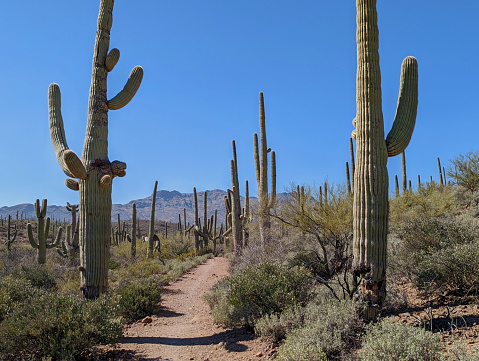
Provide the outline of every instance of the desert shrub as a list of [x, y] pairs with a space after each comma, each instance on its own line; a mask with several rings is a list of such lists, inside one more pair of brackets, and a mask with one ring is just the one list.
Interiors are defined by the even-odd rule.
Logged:
[[362, 348], [359, 353], [359, 359], [362, 361], [381, 361], [385, 360], [394, 361], [435, 361], [440, 360], [442, 356], [439, 341], [439, 336], [431, 333], [423, 329], [405, 325], [400, 323], [395, 324], [389, 321], [385, 320], [372, 325], [364, 337]]
[[28, 303], [44, 294], [45, 292], [32, 286], [29, 280], [14, 278], [14, 276], [0, 277], [0, 322], [10, 313], [23, 304]]
[[325, 360], [334, 359], [346, 354], [355, 348], [359, 338], [359, 335], [363, 328], [363, 324], [360, 320], [352, 301], [341, 301], [334, 299], [330, 299], [326, 302], [313, 302], [307, 305], [304, 311], [304, 322], [302, 326], [287, 333], [285, 341], [278, 351], [278, 360], [286, 361], [309, 360]]
[[305, 307], [295, 306], [296, 307], [289, 308], [278, 314], [268, 314], [257, 320], [254, 326], [255, 334], [261, 337], [269, 339], [274, 342], [278, 342], [285, 338], [286, 334], [291, 330], [299, 327], [303, 325], [305, 317]]
[[[247, 268], [241, 272], [236, 273], [222, 281], [212, 292], [217, 294], [209, 297], [213, 310], [213, 314], [225, 315], [229, 324], [241, 324], [253, 326], [255, 321], [265, 315], [275, 313], [279, 313], [288, 308], [308, 300], [309, 295], [310, 283], [305, 270], [298, 267], [291, 268], [277, 263], [263, 262]], [[221, 302], [215, 303], [210, 300], [222, 298]], [[222, 311], [217, 309], [223, 307]]]
[[46, 265], [42, 265], [34, 264], [36, 265], [27, 266], [23, 265], [16, 269], [12, 274], [17, 278], [22, 278], [30, 281], [31, 285], [35, 287], [47, 290], [55, 289], [57, 285], [56, 280], [51, 272]]
[[468, 350], [464, 343], [459, 340], [456, 340], [451, 347], [446, 350], [445, 354], [448, 361], [479, 361], [479, 349], [472, 350]]
[[127, 321], [134, 321], [158, 312], [160, 308], [161, 296], [161, 289], [157, 282], [151, 278], [131, 281], [118, 287], [115, 292], [119, 297], [119, 306], [118, 313]]
[[250, 324], [256, 319], [267, 314], [276, 313], [281, 312], [287, 308], [306, 301], [309, 295], [310, 282], [306, 275], [306, 271], [298, 267], [291, 268], [276, 263], [264, 262], [258, 264], [228, 278], [229, 290], [228, 301], [234, 308], [234, 313], [244, 319], [245, 323]]
[[454, 216], [459, 210], [458, 203], [456, 197], [455, 187], [448, 186], [440, 187], [435, 183], [422, 184], [417, 191], [409, 191], [404, 193], [399, 197], [390, 200], [390, 206], [389, 219], [391, 232], [395, 232], [396, 226], [418, 218], [437, 218]]
[[115, 343], [121, 337], [123, 326], [121, 320], [116, 314], [116, 305], [117, 299], [113, 297], [102, 297], [94, 301], [87, 301], [74, 296], [67, 296], [54, 292], [49, 292], [16, 307], [0, 324], [0, 359], [36, 359], [49, 358], [57, 360], [72, 360], [77, 358], [94, 345], [110, 343]]
[[184, 274], [189, 271], [196, 266], [205, 262], [210, 258], [213, 257], [212, 253], [208, 253], [201, 256], [186, 257], [186, 258], [179, 257], [176, 259], [167, 260], [165, 263], [165, 266], [167, 270], [167, 281], [173, 281], [179, 278]]
[[408, 277], [424, 290], [433, 291], [446, 287], [448, 290], [464, 294], [471, 291], [477, 291], [479, 283], [479, 268], [476, 261], [479, 256], [479, 237], [477, 229], [477, 224], [465, 219], [453, 219], [441, 217], [425, 218], [421, 217], [407, 222], [397, 227], [396, 231], [400, 241], [396, 247], [392, 248], [389, 257], [389, 263], [392, 272], [401, 273]]
[[234, 307], [228, 302], [229, 288], [228, 279], [222, 279], [216, 284], [210, 292], [204, 295], [205, 300], [206, 300], [210, 307], [212, 315], [216, 323], [224, 325], [231, 328], [237, 320], [233, 320]]
[[472, 192], [478, 188], [479, 184], [479, 153], [470, 151], [465, 155], [461, 154], [450, 160], [451, 165], [448, 169], [448, 176], [453, 179], [456, 184], [461, 186]]

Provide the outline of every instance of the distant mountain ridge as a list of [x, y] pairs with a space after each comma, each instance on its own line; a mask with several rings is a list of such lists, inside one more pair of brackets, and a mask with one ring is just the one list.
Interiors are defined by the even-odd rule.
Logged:
[[[176, 223], [178, 222], [178, 214], [180, 214], [183, 222], [183, 209], [186, 209], [187, 222], [193, 223], [194, 213], [194, 193], [181, 193], [177, 191], [157, 190], [155, 214], [155, 219]], [[112, 204], [112, 221], [117, 221], [117, 214], [120, 214], [121, 221], [126, 221], [131, 220], [132, 212], [132, 204], [136, 202], [137, 214], [137, 218], [142, 219], [150, 219], [152, 195], [145, 198], [131, 201], [126, 204]], [[226, 191], [215, 189], [213, 190], [207, 190], [207, 196], [208, 216], [213, 215], [216, 209], [218, 213], [218, 225], [225, 221], [225, 211], [224, 198]], [[22, 213], [27, 219], [35, 218], [34, 204], [21, 204], [8, 207], [0, 207], [0, 216], [4, 219], [10, 215], [16, 220], [17, 210], [19, 219]], [[50, 205], [49, 203], [46, 214], [55, 220], [70, 222], [71, 218], [71, 213], [66, 210], [66, 206]], [[203, 211], [204, 191], [197, 192], [199, 217], [203, 218]], [[255, 207], [257, 203], [257, 198], [250, 196], [250, 201], [251, 207]], [[287, 193], [278, 194], [279, 201], [285, 199]], [[244, 203], [244, 198], [242, 197], [242, 206]]]

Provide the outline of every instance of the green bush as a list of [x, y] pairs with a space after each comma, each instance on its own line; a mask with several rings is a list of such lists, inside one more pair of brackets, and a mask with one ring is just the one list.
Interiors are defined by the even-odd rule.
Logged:
[[385, 360], [392, 361], [435, 361], [440, 360], [442, 356], [439, 341], [439, 336], [431, 333], [422, 329], [404, 325], [400, 323], [394, 324], [389, 321], [385, 320], [371, 326], [367, 332], [363, 340], [363, 346], [359, 353], [359, 357], [360, 361], [381, 361]]
[[0, 277], [0, 322], [9, 314], [21, 305], [28, 303], [44, 294], [45, 292], [32, 286], [30, 281], [23, 279], [18, 279], [11, 276]]
[[222, 279], [216, 284], [210, 292], [204, 295], [205, 299], [210, 306], [212, 315], [216, 323], [221, 324], [228, 327], [234, 326], [235, 322], [238, 322], [238, 320], [233, 320], [234, 307], [228, 303], [229, 288], [228, 279]]
[[348, 353], [355, 348], [361, 331], [363, 326], [356, 311], [353, 301], [340, 301], [330, 299], [326, 302], [312, 303], [307, 305], [304, 311], [304, 324], [300, 327], [288, 332], [284, 344], [278, 349], [278, 360], [284, 361], [313, 360], [327, 360], [336, 358]]
[[57, 285], [56, 280], [53, 275], [48, 268], [44, 265], [39, 265], [37, 264], [32, 266], [22, 266], [14, 271], [13, 275], [18, 278], [23, 278], [30, 281], [31, 285], [37, 288], [48, 290], [55, 289]]
[[161, 289], [157, 282], [153, 278], [132, 281], [118, 287], [115, 292], [119, 297], [119, 314], [127, 321], [134, 321], [158, 312], [160, 308], [161, 296]]
[[304, 269], [297, 267], [292, 268], [275, 263], [267, 262], [262, 262], [247, 268], [225, 279], [217, 285], [207, 298], [212, 308], [212, 314], [220, 316], [216, 321], [226, 324], [240, 324], [252, 326], [256, 320], [268, 314], [279, 313], [286, 309], [307, 301], [309, 296], [310, 282]]
[[396, 227], [396, 231], [400, 240], [398, 245], [392, 249], [388, 258], [392, 272], [405, 274], [422, 289], [432, 292], [445, 289], [463, 295], [469, 292], [476, 292], [479, 287], [479, 266], [476, 261], [479, 256], [479, 237], [476, 223], [458, 218], [454, 219], [441, 217], [425, 218], [420, 217]]
[[454, 180], [456, 184], [465, 188], [472, 192], [478, 188], [479, 184], [479, 153], [475, 153], [471, 151], [464, 155], [460, 154], [451, 160], [451, 165], [448, 170], [448, 176]]
[[242, 273], [234, 274], [228, 278], [229, 291], [228, 298], [228, 303], [234, 307], [233, 318], [240, 319], [246, 324], [253, 325], [255, 320], [267, 314], [279, 313], [288, 308], [307, 300], [309, 295], [310, 282], [304, 269], [297, 267], [292, 268], [274, 263], [264, 262], [246, 269]]
[[86, 301], [74, 296], [67, 296], [53, 292], [49, 292], [18, 305], [0, 324], [0, 359], [35, 359], [50, 358], [56, 360], [72, 360], [77, 358], [94, 345], [110, 343], [115, 343], [122, 335], [123, 326], [121, 320], [116, 314], [116, 307], [117, 299], [113, 297], [102, 297], [94, 301]]
[[301, 327], [304, 323], [306, 311], [304, 307], [296, 306], [297, 307], [288, 308], [280, 314], [265, 315], [256, 322], [254, 326], [255, 334], [261, 337], [269, 339], [274, 342], [278, 342], [285, 338], [287, 333], [293, 329]]

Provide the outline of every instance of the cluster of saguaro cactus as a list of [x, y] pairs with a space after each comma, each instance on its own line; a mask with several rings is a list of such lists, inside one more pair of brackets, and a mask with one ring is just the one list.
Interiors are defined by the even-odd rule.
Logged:
[[33, 234], [33, 229], [32, 225], [28, 222], [27, 229], [28, 239], [30, 243], [33, 248], [37, 249], [37, 260], [38, 264], [44, 264], [46, 261], [46, 250], [52, 248], [60, 246], [60, 239], [62, 234], [63, 228], [59, 227], [57, 235], [52, 243], [48, 243], [47, 240], [49, 234], [50, 228], [50, 217], [46, 217], [47, 207], [47, 199], [43, 199], [41, 208], [39, 199], [37, 199], [35, 203], [35, 214], [38, 219], [37, 236], [37, 241]]
[[441, 188], [447, 184], [446, 176], [446, 172], [444, 167], [441, 167], [441, 164], [440, 159], [441, 158], [437, 157], [438, 167], [440, 183]]
[[194, 224], [190, 226], [189, 221], [187, 225], [186, 210], [186, 208], [183, 209], [184, 217], [184, 222], [182, 223], [180, 214], [178, 215], [179, 219], [178, 226], [178, 231], [180, 232], [182, 239], [187, 237], [192, 229], [194, 228]]
[[61, 101], [60, 88], [56, 83], [49, 86], [49, 117], [51, 138], [58, 161], [64, 173], [69, 177], [65, 183], [69, 188], [80, 192], [80, 214], [79, 218], [80, 228], [80, 253], [81, 289], [85, 298], [92, 299], [107, 291], [108, 285], [109, 243], [111, 224], [111, 189], [113, 177], [125, 177], [126, 163], [119, 161], [110, 161], [108, 155], [108, 111], [119, 109], [128, 104], [139, 88], [143, 75], [143, 69], [138, 66], [133, 69], [125, 86], [116, 96], [108, 100], [107, 95], [107, 76], [118, 62], [120, 53], [118, 49], [109, 49], [114, 0], [101, 0], [97, 24], [97, 29], [94, 50], [92, 76], [89, 99], [87, 127], [83, 151], [81, 159], [67, 145], [61, 112]]
[[155, 216], [156, 201], [157, 189], [158, 181], [155, 181], [154, 190], [153, 189], [150, 217], [150, 223], [149, 228], [148, 241], [147, 258], [153, 258], [153, 253], [154, 255], [155, 248], [159, 251], [160, 249], [159, 238], [156, 237], [157, 241], [157, 245], [155, 245], [155, 230], [154, 226]]
[[[258, 143], [258, 136], [256, 132], [254, 135], [254, 153], [256, 176], [258, 192], [258, 212], [260, 236], [263, 246], [269, 244], [271, 240], [271, 230], [270, 209], [273, 208], [276, 202], [276, 167], [275, 152], [268, 148], [267, 144], [265, 124], [265, 114], [263, 93], [259, 92], [259, 99], [260, 125], [260, 146]], [[271, 190], [268, 194], [268, 163], [267, 154], [271, 152]]]
[[356, 166], [354, 179], [353, 236], [353, 251], [354, 255], [353, 268], [355, 276], [359, 278], [359, 292], [358, 299], [364, 306], [364, 314], [366, 318], [374, 318], [378, 308], [386, 296], [386, 252], [388, 221], [388, 186], [387, 159], [401, 153], [409, 143], [414, 128], [417, 111], [418, 89], [417, 60], [412, 57], [404, 58], [401, 69], [400, 88], [396, 113], [392, 128], [385, 140], [381, 98], [381, 77], [379, 59], [379, 49], [376, 0], [357, 0], [357, 87], [356, 100], [357, 108], [356, 117], [353, 122], [356, 128], [353, 132], [353, 136], [356, 140]]
[[13, 236], [11, 232], [11, 217], [9, 214], [8, 218], [7, 229], [7, 242], [6, 240], [7, 250], [9, 251], [11, 250], [11, 246], [14, 241], [15, 241], [17, 234], [17, 227], [15, 223], [15, 230], [13, 234]]
[[120, 243], [128, 241], [127, 240], [127, 233], [126, 224], [125, 222], [121, 223], [120, 219], [120, 215], [118, 212], [117, 217], [117, 226], [115, 230], [112, 226], [112, 235], [111, 239], [112, 241], [115, 245], [119, 245]]
[[61, 243], [61, 249], [57, 248], [57, 251], [60, 256], [71, 259], [72, 260], [76, 258], [79, 250], [79, 224], [77, 221], [76, 213], [80, 210], [78, 205], [71, 205], [68, 201], [66, 207], [69, 212], [71, 212], [71, 224], [66, 226], [66, 240]]
[[223, 231], [221, 226], [218, 234], [217, 232], [217, 211], [216, 209], [213, 217], [213, 215], [208, 219], [207, 212], [207, 191], [204, 192], [204, 205], [203, 224], [201, 221], [198, 211], [198, 204], [196, 188], [194, 186], [194, 199], [195, 221], [194, 225], [195, 241], [195, 246], [197, 251], [204, 247], [208, 247], [210, 239], [213, 243], [213, 252], [217, 251], [216, 250], [217, 241], [222, 237]]

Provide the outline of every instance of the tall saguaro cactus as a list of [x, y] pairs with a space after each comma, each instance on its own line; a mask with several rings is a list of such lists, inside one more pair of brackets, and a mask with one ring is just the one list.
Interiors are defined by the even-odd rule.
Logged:
[[381, 77], [379, 59], [379, 50], [376, 0], [356, 0], [357, 12], [357, 91], [356, 95], [357, 109], [356, 117], [353, 123], [356, 127], [352, 134], [356, 141], [356, 167], [354, 176], [353, 239], [353, 271], [359, 279], [359, 299], [363, 302], [366, 318], [374, 318], [378, 308], [386, 296], [386, 253], [388, 218], [388, 186], [387, 159], [401, 153], [409, 143], [414, 128], [417, 111], [418, 90], [417, 60], [412, 57], [406, 57], [402, 64], [399, 95], [397, 108], [393, 126], [386, 139], [384, 137], [381, 91]]
[[[268, 148], [267, 144], [265, 122], [264, 97], [262, 92], [259, 92], [259, 99], [260, 125], [260, 146], [258, 143], [258, 138], [257, 133], [254, 133], [254, 152], [256, 175], [258, 194], [258, 209], [260, 236], [263, 245], [267, 245], [271, 240], [271, 231], [270, 210], [274, 205], [276, 201], [276, 167], [275, 152]], [[268, 193], [268, 165], [267, 154], [271, 152], [271, 190], [269, 195]]]
[[131, 256], [133, 259], [136, 255], [136, 239], [137, 235], [136, 234], [137, 214], [136, 207], [136, 203], [132, 203], [132, 214], [131, 231], [131, 235], [127, 233], [127, 238], [131, 245], [130, 249], [131, 251]]
[[232, 188], [227, 190], [228, 195], [225, 198], [225, 205], [227, 216], [227, 220], [231, 227], [226, 226], [227, 230], [225, 231], [224, 236], [232, 234], [235, 254], [240, 255], [244, 246], [243, 241], [243, 231], [242, 226], [243, 224], [241, 220], [242, 213], [240, 195], [237, 158], [235, 142], [233, 139], [232, 143], [233, 157], [230, 161]]
[[110, 161], [108, 155], [108, 111], [119, 109], [128, 104], [139, 88], [143, 75], [143, 69], [138, 66], [133, 69], [125, 86], [116, 96], [108, 100], [107, 95], [107, 76], [119, 60], [120, 51], [114, 48], [109, 51], [110, 36], [114, 0], [101, 0], [100, 5], [94, 49], [92, 76], [89, 97], [87, 125], [83, 151], [81, 159], [67, 145], [61, 112], [61, 98], [59, 85], [52, 83], [49, 88], [49, 111], [50, 133], [57, 159], [64, 173], [70, 178], [65, 181], [68, 188], [80, 191], [79, 237], [80, 239], [81, 289], [85, 298], [92, 299], [107, 291], [108, 283], [109, 245], [111, 223], [111, 193], [112, 179], [117, 176], [121, 177], [125, 176], [126, 163], [119, 161]]

